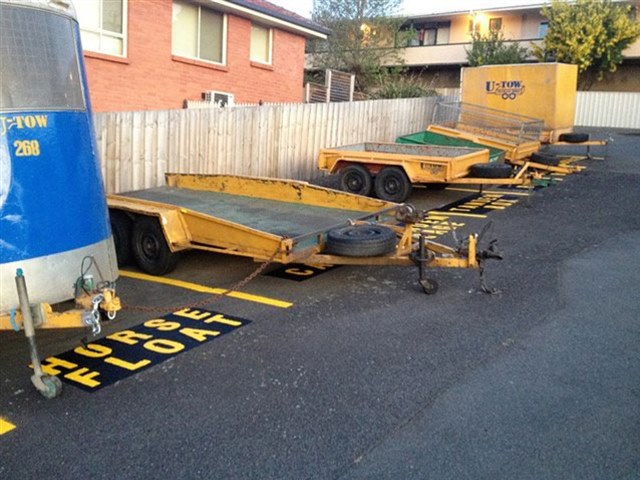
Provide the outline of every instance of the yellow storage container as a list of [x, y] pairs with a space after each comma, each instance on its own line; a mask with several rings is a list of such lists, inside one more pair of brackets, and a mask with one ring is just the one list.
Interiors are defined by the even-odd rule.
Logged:
[[535, 64], [522, 64], [494, 65], [462, 68], [461, 77], [461, 102], [473, 104], [536, 118], [543, 119], [545, 126], [542, 141], [556, 141], [559, 134], [571, 131], [574, 123], [578, 73], [576, 65], [557, 63], [539, 63]]

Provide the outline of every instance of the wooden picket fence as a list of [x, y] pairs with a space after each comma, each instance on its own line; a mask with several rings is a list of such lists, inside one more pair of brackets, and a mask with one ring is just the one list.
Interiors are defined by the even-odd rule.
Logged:
[[210, 174], [217, 173], [308, 180], [321, 175], [316, 166], [318, 153], [321, 148], [364, 142], [391, 142], [399, 136], [424, 129], [430, 119], [438, 97], [315, 104], [295, 104], [161, 111], [95, 113], [95, 127], [104, 180], [107, 192], [116, 193], [163, 185], [165, 172]]

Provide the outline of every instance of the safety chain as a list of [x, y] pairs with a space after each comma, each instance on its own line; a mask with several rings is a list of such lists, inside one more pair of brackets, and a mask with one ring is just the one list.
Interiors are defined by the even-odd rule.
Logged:
[[181, 310], [199, 307], [221, 301], [224, 297], [229, 295], [232, 292], [241, 289], [263, 272], [268, 266], [272, 264], [275, 258], [278, 254], [280, 250], [279, 248], [264, 262], [249, 275], [221, 293], [216, 295], [214, 299], [211, 299], [212, 295], [202, 300], [188, 304], [175, 307], [171, 306], [159, 307], [143, 306], [127, 305], [123, 305], [122, 309], [132, 311], [152, 313], [161, 312], [165, 312], [170, 309], [173, 310]]

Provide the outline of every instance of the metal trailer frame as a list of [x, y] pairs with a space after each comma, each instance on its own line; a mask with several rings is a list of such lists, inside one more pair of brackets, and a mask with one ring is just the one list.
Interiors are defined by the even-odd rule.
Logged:
[[523, 159], [540, 149], [540, 139], [544, 124], [542, 120], [486, 107], [462, 102], [438, 102], [434, 110], [429, 131], [457, 137], [492, 147], [499, 148], [505, 151], [505, 159], [510, 160], [516, 160]]
[[390, 143], [365, 143], [320, 150], [318, 164], [320, 169], [333, 173], [342, 172], [351, 165], [362, 165], [371, 177], [379, 175], [385, 168], [394, 167], [402, 169], [411, 184], [447, 184], [451, 183], [475, 185], [531, 185], [536, 175], [529, 170], [530, 165], [523, 163], [513, 177], [501, 178], [469, 177], [472, 165], [496, 163], [490, 161], [490, 151], [486, 148], [475, 148], [451, 146]]
[[[492, 148], [496, 148], [504, 151], [506, 160], [513, 165], [522, 167], [526, 166], [542, 172], [568, 174], [581, 171], [584, 167], [568, 164], [555, 166], [536, 162], [531, 158], [532, 154], [539, 152], [542, 146], [571, 146], [576, 147], [585, 146], [587, 150], [587, 158], [592, 158], [590, 146], [606, 146], [608, 142], [599, 140], [575, 143], [569, 142], [558, 142], [548, 143], [548, 140], [561, 131], [546, 135], [549, 131], [544, 129], [544, 124], [542, 120], [477, 105], [460, 102], [441, 102], [436, 105], [431, 124], [427, 127], [427, 131], [457, 139], [468, 141]], [[563, 128], [562, 132], [570, 131]]]
[[[385, 265], [418, 266], [420, 271], [420, 283], [426, 293], [435, 293], [435, 282], [426, 278], [426, 269], [435, 267], [480, 269], [483, 261], [488, 258], [500, 258], [494, 251], [478, 252], [476, 235], [470, 235], [463, 248], [454, 248], [427, 240], [412, 228], [422, 218], [412, 206], [396, 204], [317, 186], [299, 181], [228, 175], [166, 174], [166, 187], [106, 196], [109, 210], [123, 212], [133, 221], [133, 226], [143, 218], [158, 218], [164, 242], [172, 253], [193, 249], [253, 258], [255, 261], [273, 263], [303, 263], [319, 265]], [[374, 256], [350, 256], [336, 255], [326, 251], [327, 233], [336, 228], [358, 225], [379, 225], [387, 227], [395, 232], [397, 243], [392, 253]], [[292, 226], [282, 225], [296, 218], [296, 211], [303, 215], [318, 214], [316, 220], [323, 224], [317, 227], [307, 226], [309, 230], [291, 236], [284, 230]], [[252, 209], [258, 209], [262, 217], [257, 221]]]

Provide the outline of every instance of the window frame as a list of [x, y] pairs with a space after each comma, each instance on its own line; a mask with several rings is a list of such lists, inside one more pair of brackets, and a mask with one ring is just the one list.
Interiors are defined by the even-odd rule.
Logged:
[[274, 36], [273, 32], [273, 28], [257, 22], [251, 21], [251, 30], [255, 24], [255, 26], [268, 30], [268, 61], [266, 62], [252, 58], [251, 55], [251, 47], [252, 37], [250, 32], [249, 56], [250, 63], [257, 63], [262, 65], [266, 65], [273, 66], [273, 40]]
[[[192, 56], [178, 53], [173, 50], [173, 40], [172, 38], [171, 53], [174, 56], [191, 60], [198, 62], [202, 62], [217, 66], [226, 66], [227, 62], [227, 48], [228, 26], [228, 17], [227, 13], [212, 8], [204, 7], [202, 5], [195, 3], [191, 3], [184, 0], [178, 0], [179, 2], [189, 4], [198, 8], [197, 30], [196, 35], [196, 45], [197, 55], [200, 55], [201, 31], [202, 10], [203, 8], [216, 13], [222, 15], [221, 61], [219, 62], [199, 57], [200, 56]], [[172, 20], [171, 31], [173, 37], [174, 24]], [[174, 5], [176, 0], [172, 0], [172, 10]]]
[[[502, 31], [503, 23], [503, 17], [493, 17], [489, 19], [489, 31]], [[495, 27], [491, 25], [495, 23], [499, 24], [498, 28], [495, 28]]]
[[[549, 22], [548, 21], [544, 21], [539, 23], [538, 28], [538, 38], [543, 39], [547, 35], [549, 26]], [[541, 31], [544, 30], [544, 33]]]
[[[415, 36], [409, 39], [406, 46], [409, 47], [419, 47], [428, 46], [445, 45], [450, 44], [451, 21], [443, 21], [441, 22], [429, 22], [412, 25], [411, 26], [415, 32]], [[427, 31], [434, 31], [434, 43], [426, 43], [427, 35]], [[444, 31], [447, 31], [447, 43], [441, 43]]]
[[99, 35], [99, 43], [102, 47], [102, 40], [103, 36], [107, 36], [120, 39], [122, 42], [122, 54], [117, 54], [103, 50], [104, 49], [93, 49], [83, 46], [83, 51], [91, 52], [121, 58], [127, 58], [128, 50], [128, 0], [121, 0], [122, 8], [122, 32], [120, 33], [113, 32], [102, 28], [103, 22], [103, 4], [104, 0], [98, 0], [99, 12], [98, 11], [100, 28], [96, 29], [82, 26], [81, 22], [78, 21], [81, 38], [83, 31]]

